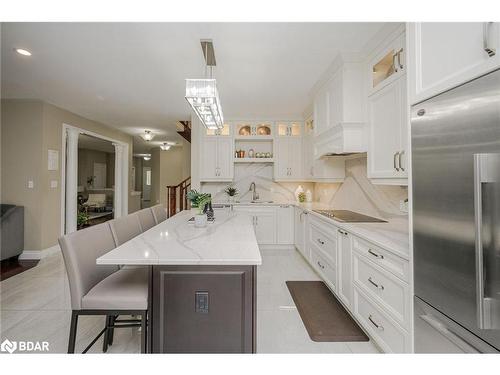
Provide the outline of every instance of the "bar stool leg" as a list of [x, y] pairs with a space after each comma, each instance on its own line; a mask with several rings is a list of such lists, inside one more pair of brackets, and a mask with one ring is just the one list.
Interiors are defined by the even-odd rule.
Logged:
[[102, 348], [103, 353], [106, 353], [108, 348], [109, 340], [110, 328], [111, 324], [111, 320], [112, 316], [108, 315], [107, 314], [105, 321], [105, 327], [106, 329], [103, 340], [103, 350]]
[[147, 340], [147, 311], [142, 312], [141, 321], [141, 353], [146, 353], [147, 351], [147, 344], [146, 346]]
[[75, 344], [77, 331], [78, 315], [77, 311], [73, 310], [72, 313], [70, 328], [69, 342], [68, 345], [68, 354], [76, 352], [75, 351]]

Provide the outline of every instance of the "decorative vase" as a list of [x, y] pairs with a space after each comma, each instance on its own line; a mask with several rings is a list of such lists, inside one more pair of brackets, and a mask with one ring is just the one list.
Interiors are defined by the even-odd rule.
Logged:
[[195, 217], [195, 227], [200, 228], [202, 228], [206, 226], [207, 224], [207, 215], [205, 214], [196, 214]]

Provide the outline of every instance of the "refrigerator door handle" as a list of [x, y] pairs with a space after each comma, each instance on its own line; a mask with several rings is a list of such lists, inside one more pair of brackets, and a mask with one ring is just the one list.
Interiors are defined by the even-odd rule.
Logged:
[[481, 330], [485, 328], [484, 315], [484, 307], [483, 303], [484, 299], [484, 292], [483, 255], [482, 232], [482, 197], [481, 166], [482, 158], [484, 154], [474, 154], [474, 212], [475, 234], [475, 244], [476, 266], [476, 297], [478, 326]]
[[[481, 154], [474, 154], [474, 212], [475, 234], [476, 275], [477, 320], [479, 329], [499, 329], [498, 316], [498, 310], [500, 303], [496, 298], [485, 295], [485, 284], [486, 278], [495, 278], [494, 273], [489, 272], [489, 276], [484, 272], [485, 266], [496, 266], [487, 262], [491, 263], [492, 259], [488, 259], [485, 265], [483, 234], [491, 232], [483, 229], [483, 207], [490, 207], [487, 205], [483, 205], [483, 186], [487, 187], [487, 184], [500, 184], [500, 178], [499, 173], [500, 167], [500, 154], [486, 153]], [[489, 221], [486, 225], [492, 225]]]

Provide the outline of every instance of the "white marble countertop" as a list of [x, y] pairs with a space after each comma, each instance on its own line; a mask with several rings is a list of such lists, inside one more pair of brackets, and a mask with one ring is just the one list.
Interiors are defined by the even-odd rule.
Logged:
[[387, 223], [347, 223], [331, 219], [314, 212], [313, 210], [317, 210], [338, 209], [330, 205], [316, 202], [305, 203], [278, 201], [271, 203], [264, 202], [260, 203], [240, 202], [235, 203], [221, 202], [217, 204], [241, 206], [265, 206], [290, 205], [298, 206], [319, 218], [353, 234], [388, 250], [405, 259], [409, 260], [409, 225], [407, 216], [387, 218], [381, 218], [388, 221]]
[[207, 224], [206, 228], [195, 228], [193, 224], [187, 224], [188, 219], [194, 215], [191, 211], [183, 211], [134, 238], [97, 259], [97, 264], [116, 265], [260, 265], [262, 261], [253, 226], [248, 216], [229, 211], [216, 212], [216, 222]]
[[294, 202], [293, 204], [306, 210], [317, 217], [327, 222], [331, 222], [336, 226], [392, 252], [397, 255], [407, 260], [409, 259], [409, 225], [407, 216], [389, 218], [383, 218], [388, 223], [347, 223], [328, 218], [312, 210], [335, 209], [330, 206], [318, 203], [300, 203]]

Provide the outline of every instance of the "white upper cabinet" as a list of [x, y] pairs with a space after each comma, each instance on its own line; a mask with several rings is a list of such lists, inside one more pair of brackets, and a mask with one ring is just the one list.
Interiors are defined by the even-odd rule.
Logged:
[[373, 183], [397, 185], [407, 185], [407, 143], [408, 129], [406, 81], [406, 77], [404, 33], [394, 37], [373, 53], [369, 65], [369, 84], [368, 111], [369, 143], [367, 156], [368, 160], [368, 176]]
[[484, 23], [476, 22], [460, 22], [428, 23], [408, 23], [409, 62], [410, 66], [409, 89], [410, 104], [415, 104], [491, 71], [500, 66], [500, 24], [489, 22]]
[[275, 163], [274, 176], [275, 180], [293, 180], [295, 181], [303, 179], [302, 170], [302, 138], [296, 137], [279, 137], [275, 139], [274, 151], [275, 157]]
[[406, 152], [407, 142], [407, 130], [405, 80], [401, 79], [393, 82], [369, 97], [369, 116], [370, 140], [368, 158], [368, 177], [372, 179], [387, 179], [379, 182], [390, 184], [406, 184], [407, 172]]
[[223, 137], [215, 136], [213, 137], [204, 137], [201, 144], [200, 163], [201, 167], [200, 174], [200, 181], [232, 181], [233, 177], [233, 140], [229, 137]]

